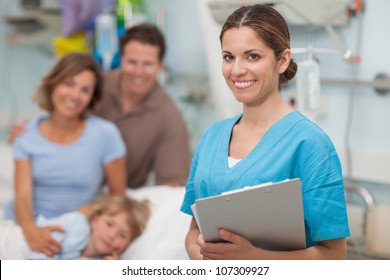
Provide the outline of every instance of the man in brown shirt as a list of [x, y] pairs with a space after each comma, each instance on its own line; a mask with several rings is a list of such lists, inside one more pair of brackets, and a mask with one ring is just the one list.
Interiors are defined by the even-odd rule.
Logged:
[[154, 173], [156, 185], [163, 185], [180, 186], [185, 185], [188, 176], [190, 165], [190, 157], [189, 138], [185, 124], [179, 112], [171, 98], [157, 82], [157, 75], [163, 64], [163, 59], [165, 52], [165, 43], [163, 35], [153, 24], [140, 24], [129, 29], [121, 39], [121, 55], [120, 70], [104, 73], [104, 84], [103, 97], [96, 114], [115, 123], [120, 130], [127, 147], [127, 187], [132, 188], [137, 188], [144, 185], [150, 173]]

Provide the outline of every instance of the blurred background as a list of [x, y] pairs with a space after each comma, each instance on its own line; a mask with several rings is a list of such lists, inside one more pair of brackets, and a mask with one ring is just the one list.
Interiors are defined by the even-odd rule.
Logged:
[[104, 71], [118, 67], [118, 53], [113, 53], [109, 63], [103, 64], [102, 54], [110, 45], [111, 36], [98, 38], [98, 34], [104, 26], [98, 26], [98, 16], [107, 15], [115, 20], [115, 36], [120, 36], [128, 26], [145, 21], [157, 24], [165, 35], [168, 47], [165, 62], [165, 68], [160, 74], [160, 80], [174, 99], [186, 120], [191, 137], [191, 146], [194, 148], [204, 129], [214, 121], [237, 114], [242, 108], [234, 101], [222, 78], [219, 32], [223, 22], [233, 10], [244, 4], [262, 3], [272, 5], [284, 15], [290, 27], [293, 56], [299, 66], [299, 75], [281, 90], [286, 101], [317, 123], [332, 139], [339, 153], [343, 166], [351, 226], [353, 235], [350, 241], [350, 258], [389, 258], [390, 254], [390, 152], [390, 98], [390, 54], [388, 50], [390, 39], [386, 26], [390, 26], [390, 18], [386, 15], [390, 8], [390, 1], [384, 0], [359, 1], [355, 0], [294, 0], [286, 1], [185, 0], [0, 0], [0, 142], [5, 144], [10, 124], [30, 119], [41, 113], [30, 99], [40, 80], [63, 54], [74, 50], [92, 53], [101, 64]]

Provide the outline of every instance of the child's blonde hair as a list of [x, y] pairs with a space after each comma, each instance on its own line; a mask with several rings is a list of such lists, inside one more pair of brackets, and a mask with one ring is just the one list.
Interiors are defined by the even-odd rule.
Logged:
[[92, 216], [106, 214], [110, 215], [115, 215], [124, 212], [127, 216], [127, 220], [128, 224], [132, 231], [132, 236], [131, 241], [135, 240], [135, 239], [141, 235], [146, 227], [149, 218], [151, 213], [149, 206], [149, 202], [146, 200], [140, 201], [130, 198], [125, 195], [117, 195], [113, 196], [109, 196], [96, 204], [96, 210]]

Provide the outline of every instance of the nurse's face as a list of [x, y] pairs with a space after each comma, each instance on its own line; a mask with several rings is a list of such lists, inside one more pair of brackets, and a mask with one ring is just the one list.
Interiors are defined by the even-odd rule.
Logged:
[[223, 75], [227, 84], [238, 101], [243, 103], [248, 106], [255, 106], [261, 104], [272, 95], [279, 94], [279, 75], [287, 69], [282, 64], [283, 59], [276, 61], [273, 50], [266, 45], [250, 27], [241, 27], [235, 28], [225, 31], [222, 40], [222, 55], [223, 59], [222, 68]]

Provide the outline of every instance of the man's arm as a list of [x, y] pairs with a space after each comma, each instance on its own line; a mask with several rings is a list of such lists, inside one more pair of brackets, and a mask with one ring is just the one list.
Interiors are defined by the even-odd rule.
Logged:
[[181, 117], [179, 112], [177, 111], [174, 115], [173, 112], [165, 122], [165, 128], [164, 136], [159, 141], [154, 163], [154, 167], [156, 176], [156, 185], [184, 186], [188, 178], [191, 160], [190, 157], [190, 149], [188, 132], [184, 122]]

